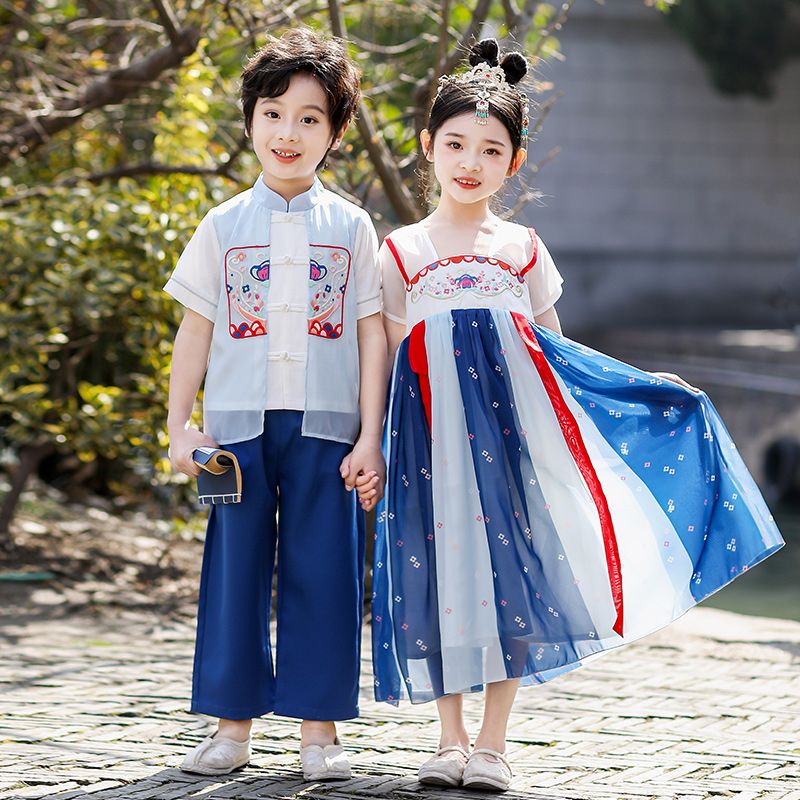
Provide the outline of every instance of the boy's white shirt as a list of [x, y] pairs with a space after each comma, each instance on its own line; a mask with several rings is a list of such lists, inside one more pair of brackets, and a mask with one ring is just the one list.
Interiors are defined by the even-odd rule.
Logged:
[[[419, 297], [414, 304], [393, 255], [385, 241], [381, 246], [378, 257], [382, 280], [383, 313], [390, 320], [405, 325], [408, 331], [422, 319], [451, 308], [480, 306], [509, 308], [531, 318], [542, 314], [554, 305], [561, 296], [563, 280], [548, 250], [537, 233], [536, 237], [537, 255], [536, 263], [524, 276], [526, 292], [509, 304], [509, 298], [502, 294], [476, 301], [475, 294], [465, 293], [459, 297], [443, 300], [425, 296]], [[397, 249], [410, 281], [426, 267], [439, 260], [446, 260], [445, 254], [438, 254], [420, 222], [396, 230], [388, 236]], [[502, 260], [521, 271], [533, 256], [533, 242], [527, 228], [515, 223], [503, 221], [492, 239], [489, 251], [476, 254]], [[446, 256], [471, 255], [469, 247]], [[465, 264], [466, 269], [476, 266]]]
[[[264, 184], [257, 190], [269, 199], [273, 208], [270, 213], [270, 256], [271, 270], [269, 300], [267, 305], [269, 377], [265, 410], [286, 409], [303, 410], [305, 405], [308, 328], [307, 321], [308, 299], [309, 243], [305, 211], [309, 194], [320, 189], [317, 178], [313, 187], [288, 203]], [[216, 322], [222, 274], [222, 253], [212, 218], [213, 209], [201, 221], [179, 259], [164, 289], [182, 304], [212, 321]], [[381, 311], [380, 272], [377, 266], [377, 235], [367, 213], [359, 216], [352, 257], [352, 272], [355, 283], [356, 318], [360, 319]], [[275, 210], [280, 203], [285, 211]]]

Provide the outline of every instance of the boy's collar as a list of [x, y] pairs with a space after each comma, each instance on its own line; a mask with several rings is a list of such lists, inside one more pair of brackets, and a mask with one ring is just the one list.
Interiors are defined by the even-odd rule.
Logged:
[[285, 212], [296, 212], [309, 210], [318, 200], [323, 187], [318, 177], [315, 176], [312, 186], [306, 191], [292, 198], [289, 203], [279, 194], [264, 184], [263, 173], [258, 176], [253, 186], [253, 196], [260, 203], [271, 210]]

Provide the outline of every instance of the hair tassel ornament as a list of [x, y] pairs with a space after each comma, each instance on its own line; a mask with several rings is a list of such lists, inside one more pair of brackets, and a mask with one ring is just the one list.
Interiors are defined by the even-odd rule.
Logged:
[[489, 94], [487, 88], [482, 88], [479, 94], [479, 98], [476, 104], [475, 120], [478, 125], [487, 125], [489, 116]]
[[521, 148], [527, 149], [529, 130], [529, 104], [526, 97], [523, 112], [523, 116], [521, 132]]

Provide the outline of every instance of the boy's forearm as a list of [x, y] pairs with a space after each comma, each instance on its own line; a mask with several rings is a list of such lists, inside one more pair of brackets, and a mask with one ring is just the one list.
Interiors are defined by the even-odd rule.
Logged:
[[191, 417], [195, 401], [206, 370], [213, 329], [213, 323], [195, 312], [188, 310], [179, 328], [174, 344], [171, 365], [168, 413], [168, 429], [184, 429]]
[[358, 321], [359, 358], [360, 366], [360, 398], [361, 428], [360, 439], [373, 439], [380, 443], [384, 415], [387, 378], [387, 344], [380, 314], [375, 314]]

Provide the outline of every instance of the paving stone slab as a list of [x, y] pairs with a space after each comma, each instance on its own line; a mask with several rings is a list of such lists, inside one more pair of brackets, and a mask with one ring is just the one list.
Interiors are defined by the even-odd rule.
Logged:
[[[298, 769], [298, 726], [295, 720], [267, 716], [255, 724], [252, 764], [233, 775], [214, 778], [187, 775], [176, 768], [185, 752], [207, 735], [215, 721], [188, 713], [194, 629], [192, 621], [160, 620], [143, 612], [138, 619], [127, 610], [123, 622], [113, 626], [90, 618], [35, 622], [7, 631], [0, 672], [0, 799], [107, 800], [231, 800], [382, 798], [476, 799], [475, 792], [420, 787], [415, 778], [417, 767], [437, 745], [438, 729], [434, 705], [392, 707], [372, 701], [369, 644], [365, 637], [361, 707], [363, 717], [339, 726], [353, 761], [354, 780], [337, 784], [304, 784]], [[800, 800], [800, 623], [748, 618], [701, 607], [667, 629], [548, 684], [521, 689], [509, 725], [509, 755], [515, 771], [510, 800]], [[480, 697], [465, 698], [465, 714], [474, 736], [481, 719]]]

